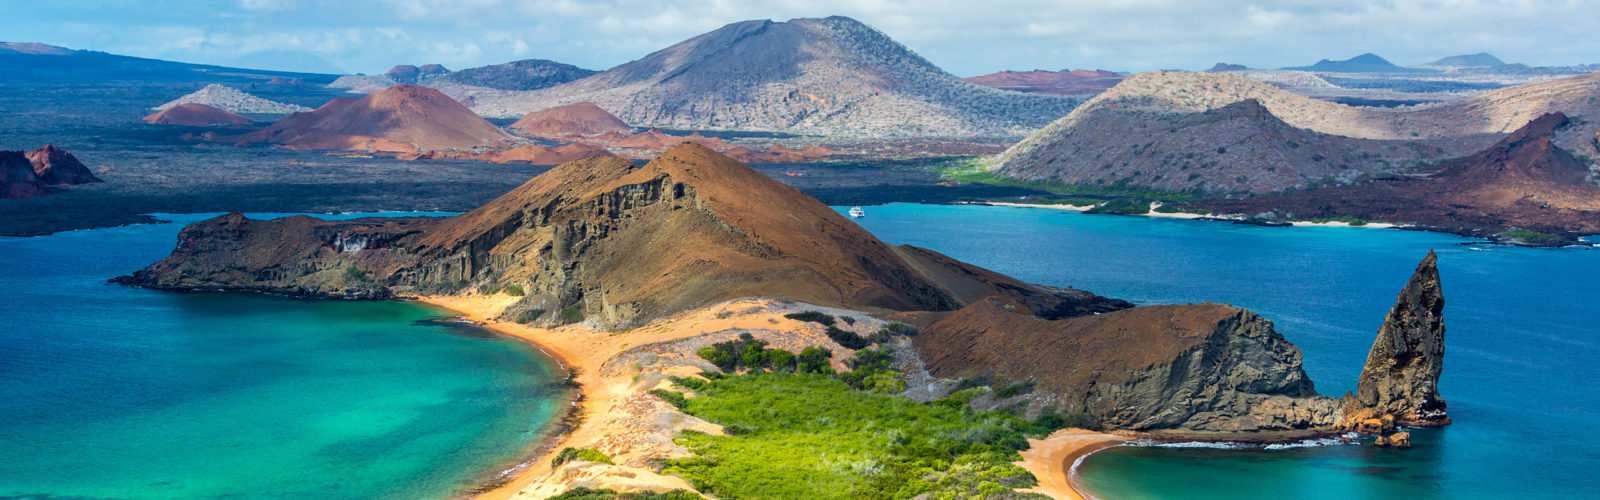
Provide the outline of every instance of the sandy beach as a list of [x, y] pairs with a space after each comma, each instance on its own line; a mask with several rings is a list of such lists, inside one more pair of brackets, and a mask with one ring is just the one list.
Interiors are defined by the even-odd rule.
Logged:
[[[1401, 227], [1395, 223], [1377, 222], [1369, 222], [1363, 225], [1354, 225], [1341, 221], [1316, 222], [1306, 221], [1291, 221], [1290, 225], [1298, 227], [1354, 227], [1383, 229]], [[1161, 218], [1184, 219], [1233, 220], [1244, 220], [1240, 216], [1224, 216], [1186, 212], [1174, 212], [1166, 213], [1153, 211], [1145, 214], [1126, 214], [1131, 215]], [[985, 204], [996, 206], [1038, 208], [1079, 211], [1088, 211], [1093, 205], [1047, 204], [1039, 204], [996, 202], [985, 202]]]
[[1062, 429], [1043, 439], [1029, 439], [1030, 449], [1021, 452], [1023, 459], [1018, 465], [1030, 471], [1039, 481], [1038, 486], [1027, 491], [1043, 494], [1059, 500], [1085, 500], [1093, 497], [1076, 484], [1074, 469], [1081, 459], [1095, 452], [1124, 443], [1131, 438], [1118, 435], [1080, 429]]
[[687, 457], [687, 451], [671, 441], [683, 429], [720, 434], [721, 427], [682, 413], [647, 393], [652, 389], [669, 385], [668, 375], [687, 376], [713, 367], [692, 354], [697, 347], [734, 338], [740, 333], [750, 333], [776, 347], [797, 352], [807, 346], [820, 346], [841, 354], [835, 356], [836, 369], [845, 369], [843, 362], [851, 351], [830, 340], [821, 326], [784, 317], [788, 313], [803, 310], [820, 310], [836, 316], [852, 316], [857, 322], [847, 327], [869, 333], [885, 323], [857, 312], [770, 299], [742, 299], [695, 309], [636, 328], [616, 332], [594, 330], [580, 324], [553, 328], [543, 328], [493, 319], [520, 297], [499, 294], [416, 297], [418, 301], [448, 309], [489, 330], [533, 344], [576, 375], [581, 419], [550, 446], [551, 451], [567, 447], [594, 448], [608, 455], [616, 464], [570, 463], [554, 469], [551, 464], [554, 453], [548, 453], [515, 473], [503, 483], [476, 496], [488, 500], [547, 498], [578, 486], [613, 489], [621, 492], [693, 489], [683, 478], [655, 474], [647, 464], [651, 459]]

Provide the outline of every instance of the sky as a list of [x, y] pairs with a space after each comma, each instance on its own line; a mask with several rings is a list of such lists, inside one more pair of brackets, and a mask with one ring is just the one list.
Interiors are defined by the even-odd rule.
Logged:
[[1448, 55], [1489, 52], [1508, 62], [1542, 65], [1600, 64], [1600, 0], [964, 0], [776, 0], [349, 0], [0, 0], [0, 41], [31, 42], [178, 61], [300, 71], [380, 73], [397, 64], [440, 63], [452, 70], [538, 57], [601, 71], [730, 23], [745, 20], [847, 15], [873, 26], [954, 75], [973, 76], [1003, 70], [1079, 68], [1136, 71], [1159, 69], [1204, 69], [1219, 61], [1258, 67], [1297, 66], [1373, 52], [1401, 65], [1421, 64]]

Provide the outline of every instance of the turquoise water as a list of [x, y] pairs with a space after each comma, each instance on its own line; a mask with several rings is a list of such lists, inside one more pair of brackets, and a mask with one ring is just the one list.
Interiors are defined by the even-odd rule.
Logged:
[[1413, 431], [1413, 450], [1389, 450], [1366, 446], [1329, 446], [1275, 450], [1124, 447], [1090, 456], [1080, 470], [1088, 488], [1103, 498], [1177, 499], [1290, 498], [1567, 498], [1600, 496], [1591, 476], [1600, 468], [1600, 448], [1583, 432], [1600, 417], [1600, 367], [1600, 300], [1593, 290], [1600, 275], [1600, 251], [1585, 249], [1533, 249], [1469, 245], [1470, 240], [1444, 234], [1364, 228], [1269, 228], [1222, 223], [1082, 214], [1052, 209], [894, 204], [870, 208], [859, 223], [887, 242], [922, 246], [1032, 282], [1076, 287], [1141, 303], [1225, 302], [1260, 312], [1304, 352], [1306, 368], [1322, 394], [1337, 395], [1352, 390], [1378, 326], [1427, 249], [1437, 249], [1446, 302], [1447, 355], [1440, 387], [1456, 423], [1442, 429]]
[[[0, 238], [0, 290], [4, 290], [0, 334], [0, 497], [53, 498], [435, 498], [457, 494], [485, 479], [485, 472], [509, 466], [541, 438], [565, 395], [562, 371], [532, 348], [461, 324], [425, 321], [446, 313], [417, 303], [302, 301], [247, 294], [170, 293], [106, 284], [105, 279], [137, 269], [170, 253], [180, 224], [160, 224], [62, 233], [38, 238]], [[176, 216], [184, 222], [200, 216]]]

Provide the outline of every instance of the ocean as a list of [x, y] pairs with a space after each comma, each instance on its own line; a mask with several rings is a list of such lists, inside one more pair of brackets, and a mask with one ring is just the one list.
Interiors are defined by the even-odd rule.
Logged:
[[0, 326], [0, 498], [437, 498], [461, 494], [489, 479], [485, 474], [515, 465], [548, 431], [547, 424], [560, 416], [567, 391], [562, 370], [532, 347], [465, 324], [441, 320], [449, 312], [416, 303], [296, 300], [244, 293], [174, 293], [107, 284], [106, 279], [142, 268], [170, 253], [182, 224], [205, 216], [162, 216], [179, 222], [66, 232], [37, 238], [0, 238]]
[[1066, 210], [985, 206], [892, 204], [867, 208], [867, 217], [854, 220], [888, 243], [921, 246], [1031, 282], [1074, 287], [1143, 304], [1222, 302], [1258, 311], [1304, 352], [1305, 368], [1322, 394], [1336, 396], [1351, 391], [1385, 315], [1426, 251], [1436, 249], [1445, 298], [1446, 354], [1440, 388], [1455, 424], [1439, 429], [1412, 430], [1413, 450], [1379, 449], [1369, 444], [1281, 448], [1123, 447], [1089, 456], [1079, 470], [1084, 486], [1106, 499], [1367, 498], [1571, 498], [1600, 496], [1590, 477], [1600, 466], [1600, 449], [1579, 432], [1600, 417], [1600, 329], [1600, 302], [1593, 291], [1600, 274], [1600, 251], [1587, 248], [1537, 249], [1485, 245], [1449, 234], [1371, 228], [1263, 227], [1216, 222], [1083, 214]]

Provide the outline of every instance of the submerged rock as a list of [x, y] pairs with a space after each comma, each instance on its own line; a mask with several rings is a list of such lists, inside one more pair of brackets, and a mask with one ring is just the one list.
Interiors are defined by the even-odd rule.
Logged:
[[1355, 405], [1346, 417], [1362, 415], [1391, 415], [1398, 425], [1443, 425], [1449, 423], [1445, 402], [1438, 392], [1437, 383], [1442, 369], [1445, 327], [1442, 316], [1444, 301], [1434, 252], [1430, 251], [1417, 268], [1409, 283], [1402, 291], [1379, 331], [1359, 380], [1357, 391], [1353, 397]]

